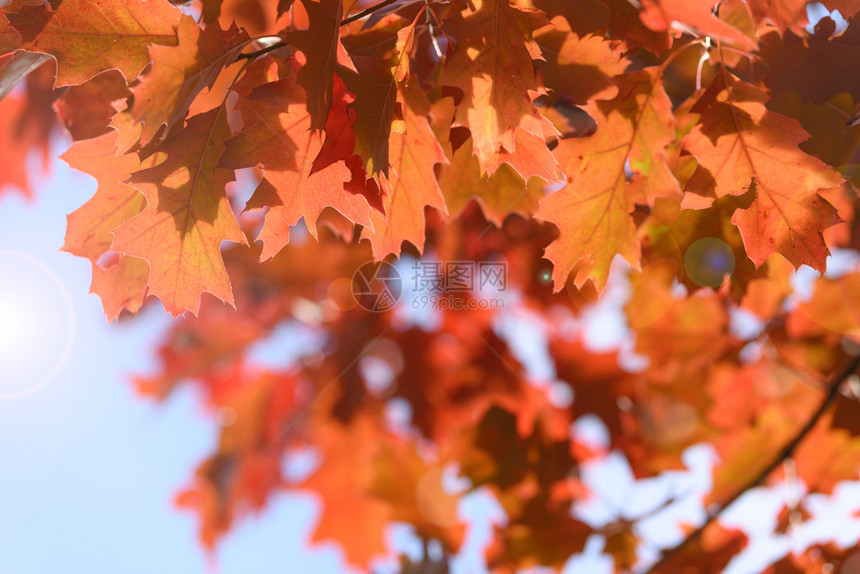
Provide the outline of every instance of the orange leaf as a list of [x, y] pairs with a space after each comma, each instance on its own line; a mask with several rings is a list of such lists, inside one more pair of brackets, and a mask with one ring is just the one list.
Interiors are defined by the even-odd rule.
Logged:
[[259, 165], [263, 169], [264, 179], [246, 206], [250, 210], [270, 207], [257, 240], [263, 242], [262, 261], [271, 258], [289, 242], [290, 227], [303, 217], [311, 235], [317, 236], [316, 222], [324, 208], [332, 207], [355, 223], [371, 226], [370, 207], [365, 197], [344, 192], [344, 184], [350, 181], [352, 175], [342, 160], [313, 172], [313, 164], [323, 145], [322, 133], [310, 131], [311, 119], [306, 105], [306, 94], [292, 77], [263, 85], [253, 90], [240, 107], [245, 121], [245, 129], [228, 141], [222, 165], [233, 168], [249, 167]]
[[225, 146], [222, 142], [229, 136], [225, 109], [221, 107], [191, 118], [185, 128], [167, 139], [163, 146], [168, 158], [157, 166], [134, 173], [130, 181], [146, 197], [147, 205], [144, 211], [114, 231], [113, 250], [145, 259], [151, 264], [150, 292], [160, 298], [166, 310], [176, 316], [188, 310], [195, 314], [199, 312], [201, 292], [206, 290], [232, 305], [233, 295], [219, 248], [222, 241], [227, 240], [247, 244], [245, 236], [239, 227], [226, 196], [225, 185], [234, 178], [232, 172], [217, 166]]
[[737, 43], [746, 48], [752, 48], [756, 45], [754, 41], [737, 29], [713, 14], [714, 2], [710, 0], [643, 0], [643, 9], [639, 17], [648, 28], [657, 31], [669, 30], [676, 23], [689, 26], [705, 35], [715, 39]]
[[[389, 145], [391, 128], [396, 100], [396, 84], [392, 70], [392, 58], [381, 58], [371, 55], [353, 55], [352, 59], [355, 69], [341, 64], [337, 66], [337, 72], [355, 98], [350, 108], [355, 114], [353, 129], [355, 137], [355, 151], [364, 161], [364, 167], [367, 174], [376, 178], [382, 173], [389, 177], [390, 154]], [[383, 47], [392, 42], [382, 42]]]
[[427, 120], [429, 105], [418, 82], [412, 82], [409, 87], [403, 88], [401, 92], [403, 120], [395, 122], [390, 137], [390, 179], [388, 183], [388, 196], [382, 200], [386, 217], [376, 211], [370, 214], [374, 229], [363, 229], [362, 238], [370, 239], [375, 259], [381, 259], [390, 253], [400, 254], [402, 241], [409, 241], [421, 251], [424, 247], [425, 231], [424, 206], [434, 207], [447, 214], [447, 209], [434, 173], [434, 165], [449, 163]]
[[[101, 297], [107, 318], [111, 321], [118, 317], [123, 308], [135, 313], [143, 304], [149, 273], [149, 266], [145, 261], [132, 257], [119, 256], [111, 265], [105, 267], [100, 260], [110, 249], [113, 238], [113, 230], [141, 212], [146, 204], [144, 197], [134, 188], [123, 183], [133, 172], [142, 168], [138, 155], [118, 148], [119, 132], [112, 130], [98, 138], [76, 142], [62, 157], [70, 166], [94, 177], [98, 182], [97, 192], [84, 205], [68, 216], [65, 241], [62, 250], [91, 260], [93, 267], [92, 291]], [[149, 160], [147, 164], [152, 165], [155, 161]]]
[[804, 264], [823, 271], [828, 251], [821, 233], [838, 222], [835, 209], [818, 194], [817, 190], [837, 186], [842, 180], [841, 176], [821, 161], [801, 151], [797, 146], [809, 136], [796, 120], [768, 111], [765, 106], [769, 96], [763, 91], [724, 72], [719, 74], [691, 110], [701, 115], [701, 122], [689, 133], [684, 146], [714, 178], [716, 196], [744, 194], [754, 182], [756, 195], [750, 208], [736, 210], [732, 220], [740, 229], [748, 255], [758, 267], [773, 253], [778, 252], [796, 266]]
[[109, 131], [108, 124], [117, 111], [113, 106], [113, 102], [124, 99], [131, 94], [122, 75], [115, 70], [109, 70], [99, 74], [81, 85], [71, 87], [55, 104], [58, 116], [65, 123], [74, 140], [81, 140], [97, 137]]
[[326, 119], [332, 106], [334, 85], [333, 78], [334, 67], [338, 59], [348, 59], [339, 38], [343, 7], [342, 0], [302, 0], [301, 2], [308, 15], [309, 23], [307, 30], [296, 30], [288, 34], [287, 41], [305, 55], [307, 62], [299, 71], [297, 80], [308, 96], [308, 108], [311, 118], [311, 129], [318, 130], [326, 127]]
[[543, 199], [536, 217], [556, 224], [561, 230], [561, 237], [546, 248], [545, 256], [554, 263], [553, 280], [555, 291], [561, 290], [569, 274], [573, 274], [575, 284], [579, 289], [590, 279], [599, 290], [605, 286], [613, 258], [620, 254], [635, 268], [639, 268], [640, 246], [631, 214], [634, 208], [634, 199], [628, 183], [626, 168], [647, 178], [652, 189], [649, 195], [673, 197], [680, 194], [679, 184], [665, 161], [666, 150], [674, 139], [671, 103], [662, 86], [660, 72], [649, 69], [619, 77], [619, 97], [609, 102], [598, 102], [588, 109], [597, 122], [597, 131], [588, 138], [563, 139], [556, 151], [562, 170], [568, 175], [568, 185]]
[[[506, 0], [479, 0], [470, 8], [447, 19], [443, 29], [457, 39], [457, 47], [446, 62], [442, 78], [442, 84], [459, 88], [463, 93], [463, 98], [456, 110], [454, 125], [469, 128], [482, 172], [493, 173], [504, 160], [500, 156], [500, 150], [516, 151], [515, 131], [517, 127], [540, 137], [554, 130], [538, 111], [533, 102], [543, 89], [535, 75], [533, 60], [540, 58], [540, 49], [527, 35], [546, 24], [543, 14], [535, 9], [515, 8]], [[520, 27], [522, 23], [529, 27], [525, 31]]]
[[313, 536], [314, 541], [333, 539], [341, 543], [349, 561], [354, 564], [365, 566], [373, 556], [385, 552], [383, 530], [389, 518], [389, 505], [369, 493], [373, 478], [372, 462], [378, 445], [379, 433], [369, 418], [363, 416], [355, 420], [348, 426], [343, 426], [334, 421], [322, 421], [315, 429], [315, 442], [324, 457], [322, 464], [302, 486], [314, 491], [323, 498], [324, 506], [322, 514]]
[[90, 292], [96, 294], [100, 297], [107, 320], [111, 322], [119, 317], [120, 313], [124, 310], [135, 314], [142, 306], [148, 293], [147, 286], [150, 271], [149, 264], [144, 260], [134, 257], [118, 255], [116, 260], [107, 266], [93, 264]]
[[63, 250], [78, 256], [88, 258], [94, 263], [109, 250], [113, 240], [112, 231], [142, 211], [146, 203], [144, 197], [134, 188], [123, 183], [142, 166], [137, 154], [117, 149], [118, 131], [112, 131], [97, 138], [78, 142], [60, 157], [72, 167], [93, 176], [99, 183], [96, 194], [80, 208], [68, 216], [68, 222]]
[[617, 95], [617, 89], [611, 78], [624, 72], [628, 62], [616, 54], [610, 42], [599, 36], [590, 35], [581, 37], [571, 32], [569, 25], [561, 16], [553, 18], [550, 25], [537, 31], [535, 37], [540, 46], [541, 51], [547, 60], [544, 66], [538, 61], [539, 68], [543, 74], [548, 88], [558, 93], [570, 95], [575, 103], [584, 103], [590, 99], [611, 99]]
[[763, 20], [766, 18], [775, 24], [779, 30], [784, 30], [789, 27], [796, 28], [799, 32], [808, 21], [806, 10], [806, 0], [748, 0], [747, 3], [754, 17], [759, 21]]
[[748, 545], [748, 540], [743, 531], [736, 529], [729, 530], [716, 522], [708, 526], [702, 534], [693, 542], [685, 546], [682, 551], [671, 557], [655, 574], [677, 574], [681, 573], [718, 574], [722, 572], [732, 559], [736, 555]]
[[22, 38], [21, 49], [49, 54], [55, 57], [58, 63], [56, 87], [82, 83], [105, 69], [118, 68], [128, 80], [136, 77], [150, 60], [148, 45], [176, 45], [176, 31], [181, 12], [165, 0], [54, 0], [50, 4], [28, 5], [22, 0], [16, 0], [6, 11], [6, 16]]
[[141, 143], [146, 144], [157, 134], [162, 125], [166, 125], [165, 135], [178, 123], [183, 120], [196, 95], [206, 87], [212, 87], [222, 69], [233, 63], [249, 40], [248, 36], [234, 27], [226, 31], [221, 31], [215, 23], [202, 30], [192, 17], [183, 16], [179, 24], [179, 43], [176, 47], [153, 46], [150, 50], [153, 61], [152, 70], [134, 91], [135, 101], [132, 111], [134, 118], [143, 124]]

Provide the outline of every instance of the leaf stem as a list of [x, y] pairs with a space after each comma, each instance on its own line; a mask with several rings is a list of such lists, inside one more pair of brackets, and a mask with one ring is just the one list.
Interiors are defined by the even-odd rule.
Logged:
[[395, 3], [397, 0], [383, 0], [383, 1], [368, 8], [360, 12], [346, 18], [341, 21], [340, 26], [344, 26], [363, 18], [383, 8]]
[[706, 528], [712, 523], [729, 507], [748, 491], [763, 481], [786, 460], [791, 457], [796, 449], [825, 413], [838, 395], [839, 389], [845, 380], [857, 371], [860, 366], [860, 355], [857, 355], [842, 369], [827, 388], [827, 392], [820, 404], [807, 421], [781, 450], [773, 460], [741, 488], [727, 501], [708, 513], [706, 520], [677, 545], [664, 551], [659, 560], [646, 570], [644, 574], [651, 574], [656, 572], [666, 565], [668, 561], [701, 536]]

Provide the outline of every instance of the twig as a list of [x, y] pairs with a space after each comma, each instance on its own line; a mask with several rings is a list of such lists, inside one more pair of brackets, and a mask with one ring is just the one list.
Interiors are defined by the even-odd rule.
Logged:
[[383, 1], [360, 12], [346, 18], [341, 22], [340, 26], [344, 26], [363, 18], [381, 9], [393, 4], [399, 0], [383, 0]]
[[794, 451], [822, 417], [839, 393], [839, 389], [844, 381], [857, 371], [860, 366], [860, 355], [858, 355], [838, 374], [828, 388], [827, 393], [818, 407], [809, 419], [797, 433], [783, 448], [771, 462], [752, 479], [740, 489], [727, 501], [708, 513], [706, 520], [677, 545], [663, 552], [662, 557], [643, 574], [652, 574], [667, 564], [669, 560], [702, 535], [705, 529], [719, 517], [723, 511], [729, 507], [748, 491], [763, 481], [787, 459], [791, 457]]
[[238, 56], [237, 60], [248, 59], [253, 59], [257, 57], [286, 46], [288, 45], [286, 41], [281, 41], [274, 44], [253, 52], [242, 54]]

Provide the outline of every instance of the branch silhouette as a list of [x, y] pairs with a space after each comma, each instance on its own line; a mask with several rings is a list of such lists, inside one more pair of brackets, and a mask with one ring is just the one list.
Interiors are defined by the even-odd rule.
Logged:
[[287, 41], [281, 41], [274, 44], [265, 47], [253, 52], [242, 54], [237, 57], [237, 60], [248, 59], [250, 60], [260, 56], [288, 45]]
[[833, 381], [828, 385], [826, 394], [817, 408], [806, 422], [768, 465], [742, 487], [729, 499], [708, 514], [706, 520], [677, 545], [664, 551], [658, 561], [646, 570], [643, 574], [652, 574], [657, 572], [662, 568], [674, 557], [690, 544], [696, 541], [703, 533], [719, 516], [745, 493], [763, 481], [786, 460], [791, 457], [796, 449], [818, 422], [831, 405], [836, 397], [843, 382], [860, 368], [860, 354], [858, 354], [836, 375]]
[[393, 4], [399, 0], [385, 0], [368, 8], [360, 12], [346, 18], [341, 22], [340, 26], [344, 26], [363, 18], [381, 9]]
[[[370, 7], [360, 12], [346, 18], [341, 21], [340, 26], [344, 26], [363, 18], [381, 9], [393, 4], [399, 0], [384, 0], [384, 1]], [[252, 59], [288, 45], [287, 41], [282, 41], [275, 44], [268, 46], [256, 51], [242, 54], [236, 60], [248, 59]]]

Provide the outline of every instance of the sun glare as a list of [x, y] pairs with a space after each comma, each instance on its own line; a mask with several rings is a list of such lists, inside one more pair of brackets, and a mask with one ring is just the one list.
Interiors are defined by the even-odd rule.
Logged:
[[70, 297], [65, 287], [57, 276], [47, 266], [35, 259], [19, 252], [0, 250], [0, 399], [16, 398], [33, 392], [50, 382], [61, 370], [71, 352], [74, 334], [74, 315]]

